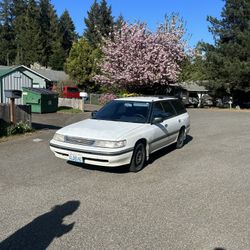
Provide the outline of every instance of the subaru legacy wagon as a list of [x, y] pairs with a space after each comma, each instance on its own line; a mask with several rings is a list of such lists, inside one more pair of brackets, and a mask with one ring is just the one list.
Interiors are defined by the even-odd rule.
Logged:
[[178, 99], [169, 97], [130, 97], [124, 98], [116, 99], [108, 103], [98, 111], [93, 113], [91, 118], [76, 123], [65, 127], [57, 131], [50, 143], [50, 149], [54, 152], [55, 156], [70, 161], [101, 166], [114, 167], [124, 165], [129, 165], [130, 172], [136, 172], [142, 169], [152, 153], [165, 147], [171, 144], [175, 144], [176, 148], [180, 148], [184, 145], [186, 137], [190, 129], [190, 118], [184, 106]]

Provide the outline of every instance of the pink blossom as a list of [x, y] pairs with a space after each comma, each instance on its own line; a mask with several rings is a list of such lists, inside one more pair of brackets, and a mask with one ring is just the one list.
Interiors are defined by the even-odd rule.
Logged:
[[149, 31], [146, 24], [142, 23], [131, 24], [123, 23], [123, 24], [120, 30], [116, 30], [112, 38], [104, 40], [104, 45], [102, 49], [104, 56], [104, 58], [100, 65], [102, 74], [95, 76], [93, 79], [107, 85], [115, 85], [123, 87], [131, 86], [135, 85], [140, 86], [151, 86], [156, 83], [159, 84], [166, 85], [170, 82], [176, 81], [179, 73], [180, 73], [180, 63], [185, 57], [185, 50], [186, 44], [182, 39], [184, 32], [183, 28], [172, 25], [168, 26], [164, 25], [160, 25], [156, 33]]

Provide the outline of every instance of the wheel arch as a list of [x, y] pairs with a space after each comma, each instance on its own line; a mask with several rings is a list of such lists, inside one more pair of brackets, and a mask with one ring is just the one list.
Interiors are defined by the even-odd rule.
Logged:
[[145, 145], [146, 151], [146, 157], [148, 161], [149, 157], [149, 146], [148, 142], [146, 138], [142, 138], [138, 140], [137, 140], [134, 147], [139, 143], [143, 143]]

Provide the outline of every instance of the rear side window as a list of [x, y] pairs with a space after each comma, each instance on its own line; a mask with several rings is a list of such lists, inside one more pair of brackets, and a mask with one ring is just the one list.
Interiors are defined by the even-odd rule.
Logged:
[[162, 102], [163, 107], [165, 111], [167, 118], [168, 118], [172, 117], [176, 115], [176, 113], [173, 107], [169, 102], [170, 101], [166, 101]]
[[158, 117], [162, 117], [164, 120], [166, 117], [165, 112], [161, 103], [159, 102], [155, 102], [153, 105], [152, 116], [153, 118]]
[[183, 104], [178, 100], [171, 100], [171, 103], [176, 111], [178, 115], [182, 114], [187, 112]]
[[156, 117], [161, 117], [165, 120], [172, 117], [176, 115], [176, 113], [174, 109], [170, 103], [166, 101], [164, 102], [160, 101], [162, 102], [155, 102], [153, 105], [153, 118]]

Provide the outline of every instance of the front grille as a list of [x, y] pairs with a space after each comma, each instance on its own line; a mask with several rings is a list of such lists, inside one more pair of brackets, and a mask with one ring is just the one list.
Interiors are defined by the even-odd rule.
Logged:
[[92, 146], [94, 144], [95, 140], [82, 138], [78, 137], [65, 136], [65, 142], [68, 143], [73, 144], [77, 144], [87, 146]]

